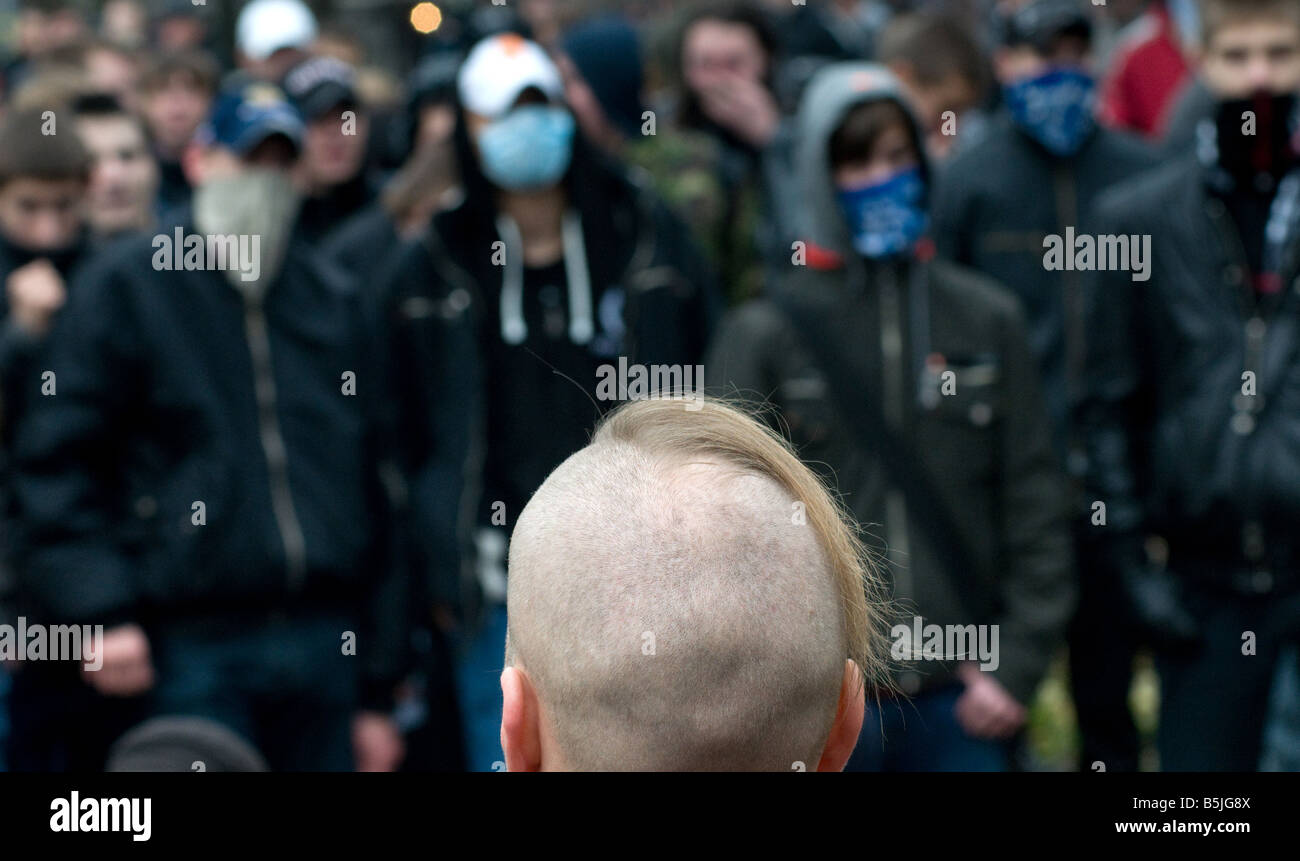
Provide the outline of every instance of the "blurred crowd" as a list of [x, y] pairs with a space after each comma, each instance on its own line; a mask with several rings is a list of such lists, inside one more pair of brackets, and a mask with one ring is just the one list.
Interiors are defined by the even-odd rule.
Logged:
[[0, 662], [0, 769], [54, 771], [208, 762], [296, 770], [498, 770], [508, 540], [518, 514], [551, 470], [586, 443], [608, 400], [603, 367], [703, 368], [708, 393], [754, 404], [843, 499], [874, 549], [904, 623], [997, 626], [1000, 653], [988, 668], [954, 655], [928, 660], [905, 650], [849, 764], [855, 770], [999, 770], [1043, 768], [1026, 743], [1026, 722], [1043, 682], [1063, 654], [1077, 721], [1080, 770], [1147, 768], [1129, 701], [1138, 656], [1152, 655], [1159, 684], [1158, 767], [1169, 770], [1300, 769], [1300, 5], [1293, 0], [687, 0], [369, 3], [363, 35], [353, 3], [20, 0], [8, 3], [12, 53], [0, 72], [0, 545], [0, 622], [103, 625], [103, 669], [13, 659]]

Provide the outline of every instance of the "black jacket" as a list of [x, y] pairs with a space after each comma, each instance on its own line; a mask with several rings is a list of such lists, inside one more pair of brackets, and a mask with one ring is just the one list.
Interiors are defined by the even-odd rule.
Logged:
[[[405, 244], [379, 279], [377, 326], [387, 345], [388, 370], [397, 391], [393, 421], [400, 431], [415, 540], [430, 599], [474, 616], [478, 602], [474, 532], [480, 510], [486, 466], [489, 339], [501, 337], [489, 311], [502, 287], [506, 266], [493, 266], [493, 244], [500, 241], [491, 212], [480, 204], [491, 195], [481, 187], [458, 208], [439, 213], [420, 240]], [[575, 158], [570, 201], [580, 214], [595, 309], [622, 308], [612, 321], [599, 312], [597, 335], [590, 347], [614, 365], [622, 355], [633, 363], [686, 365], [700, 362], [719, 303], [709, 272], [682, 226], [653, 195], [617, 169], [592, 157]], [[502, 420], [537, 422], [536, 433], [546, 434], [545, 417], [521, 412]], [[567, 381], [555, 376], [555, 386], [580, 385], [594, 393], [596, 380]]]
[[[1126, 272], [1099, 272], [1090, 299], [1091, 338], [1086, 397], [1078, 418], [1088, 437], [1090, 498], [1106, 502], [1108, 523], [1102, 533], [1121, 553], [1138, 554], [1142, 535], [1157, 534], [1169, 541], [1169, 566], [1180, 574], [1202, 574], [1229, 584], [1244, 570], [1252, 590], [1294, 576], [1300, 563], [1296, 525], [1300, 520], [1300, 241], [1292, 235], [1280, 269], [1282, 291], [1258, 302], [1246, 266], [1239, 233], [1222, 200], [1208, 189], [1204, 167], [1187, 155], [1132, 184], [1107, 193], [1098, 203], [1098, 222], [1106, 233], [1150, 234], [1153, 258], [1150, 281], [1134, 282]], [[1246, 395], [1247, 372], [1254, 376], [1255, 394]], [[1267, 578], [1254, 577], [1252, 571], [1270, 572]]]
[[15, 271], [37, 260], [47, 259], [63, 278], [67, 290], [77, 269], [91, 254], [89, 239], [83, 234], [73, 246], [54, 254], [34, 253], [20, 248], [0, 236], [0, 432], [7, 446], [12, 444], [15, 427], [34, 392], [39, 390], [39, 377], [33, 374], [33, 362], [44, 339], [21, 328], [11, 316], [7, 286], [9, 277]]
[[956, 155], [939, 176], [933, 213], [935, 239], [943, 256], [980, 271], [1014, 291], [1023, 304], [1054, 427], [1054, 438], [1061, 457], [1082, 446], [1069, 438], [1070, 403], [1078, 397], [1086, 346], [1083, 334], [1082, 273], [1049, 271], [1044, 267], [1044, 237], [1049, 234], [1064, 236], [1069, 226], [1078, 234], [1095, 232], [1088, 219], [1095, 198], [1108, 187], [1155, 165], [1155, 155], [1136, 138], [1099, 128], [1072, 159], [1057, 158], [1017, 128], [1005, 112], [994, 119], [985, 139]]
[[[904, 614], [942, 625], [998, 625], [1000, 662], [994, 675], [1021, 703], [1029, 703], [1063, 634], [1075, 601], [1063, 484], [1051, 447], [1049, 421], [1016, 297], [971, 270], [924, 258], [933, 253], [925, 244], [893, 261], [871, 262], [854, 252], [849, 226], [836, 201], [828, 140], [850, 110], [862, 101], [903, 98], [895, 80], [866, 64], [832, 67], [812, 82], [800, 108], [800, 196], [809, 216], [806, 260], [770, 289], [770, 299], [745, 305], [728, 319], [711, 349], [706, 371], [710, 389], [771, 402], [803, 458], [840, 492], [878, 554], [890, 549], [894, 592]], [[949, 679], [946, 664], [919, 662], [908, 667], [938, 685]], [[844, 405], [856, 401], [876, 410], [880, 418], [854, 424]], [[883, 462], [881, 440], [897, 439], [899, 454]], [[892, 475], [892, 465], [905, 464], [907, 476]]]
[[150, 237], [125, 239], [88, 264], [53, 332], [43, 364], [56, 374], [57, 394], [34, 403], [19, 432], [15, 486], [23, 527], [21, 575], [29, 608], [63, 622], [104, 623], [279, 609], [314, 604], [356, 611], [368, 680], [392, 679], [400, 672], [402, 567], [390, 556], [380, 466], [383, 439], [374, 402], [383, 398], [360, 318], [356, 293], [296, 238], [281, 273], [261, 301], [243, 297], [216, 271], [155, 271]]
[[[913, 610], [931, 624], [1000, 624], [1000, 666], [994, 675], [1021, 703], [1029, 703], [1073, 611], [1074, 595], [1062, 481], [1051, 451], [1048, 422], [1022, 319], [1013, 297], [976, 274], [942, 263], [865, 267], [855, 260], [850, 266], [805, 267], [772, 291], [807, 307], [861, 389], [860, 396], [902, 414], [900, 437], [908, 442], [959, 532], [968, 567], [959, 572], [949, 571], [936, 544], [915, 517], [905, 524], [891, 518], [890, 487], [872, 444], [860, 438], [848, 424], [804, 339], [774, 302], [761, 299], [738, 310], [724, 323], [706, 364], [710, 389], [770, 403], [786, 425], [800, 455], [842, 494], [873, 549], [883, 557], [886, 541], [907, 542], [908, 565], [890, 571], [908, 623]], [[954, 394], [940, 396], [940, 377], [926, 375], [927, 357], [938, 354], [955, 375]], [[895, 368], [882, 356], [881, 341], [898, 338], [901, 358]], [[934, 683], [945, 677], [938, 664], [918, 667]]]
[[17, 584], [12, 566], [15, 534], [10, 460], [17, 429], [30, 403], [40, 395], [42, 369], [35, 363], [45, 337], [28, 331], [16, 322], [11, 313], [7, 288], [9, 276], [16, 270], [38, 259], [48, 259], [63, 278], [66, 289], [75, 270], [90, 255], [89, 244], [83, 234], [74, 246], [54, 255], [35, 254], [20, 248], [0, 237], [0, 623], [9, 618], [14, 612], [12, 603]]

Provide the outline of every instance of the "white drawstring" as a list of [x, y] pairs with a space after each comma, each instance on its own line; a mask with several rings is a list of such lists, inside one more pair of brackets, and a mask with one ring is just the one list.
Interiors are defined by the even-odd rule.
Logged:
[[[496, 219], [498, 232], [505, 244], [505, 270], [500, 305], [501, 337], [507, 344], [520, 345], [526, 340], [528, 331], [523, 312], [523, 292], [522, 237], [514, 221], [503, 214]], [[513, 260], [518, 260], [520, 265], [511, 265]]]
[[594, 335], [591, 283], [586, 259], [585, 246], [580, 217], [574, 210], [565, 213], [562, 229], [569, 300], [570, 324], [569, 328], [570, 338], [575, 344], [586, 345]]
[[[569, 303], [569, 337], [574, 344], [585, 345], [594, 337], [595, 330], [593, 313], [592, 288], [586, 256], [580, 216], [574, 211], [565, 212], [562, 223], [562, 235]], [[515, 222], [503, 214], [497, 218], [496, 225], [500, 236], [505, 243], [506, 261], [500, 304], [501, 337], [507, 344], [520, 345], [527, 339], [528, 330], [523, 308], [524, 269], [523, 265], [510, 265], [515, 261], [522, 261], [522, 237]]]

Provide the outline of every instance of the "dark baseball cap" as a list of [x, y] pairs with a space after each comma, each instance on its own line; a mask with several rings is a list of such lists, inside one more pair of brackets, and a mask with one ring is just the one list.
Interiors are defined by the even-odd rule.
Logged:
[[308, 59], [294, 66], [285, 76], [282, 83], [285, 92], [304, 119], [309, 121], [325, 114], [341, 105], [353, 106], [358, 102], [355, 71], [349, 64], [332, 57], [321, 56]]
[[1092, 22], [1081, 0], [1031, 0], [1025, 5], [1001, 17], [1001, 43], [1007, 46], [1028, 45], [1045, 52], [1050, 50], [1056, 39], [1065, 36], [1077, 36], [1089, 42], [1092, 38]]
[[153, 6], [152, 20], [158, 22], [175, 18], [198, 18], [206, 21], [208, 15], [208, 9], [206, 5], [197, 5], [191, 0], [161, 0]]
[[271, 136], [282, 135], [292, 143], [295, 149], [300, 149], [304, 128], [302, 117], [278, 86], [269, 83], [244, 79], [228, 83], [218, 92], [209, 119], [198, 129], [196, 139], [200, 144], [223, 146], [243, 157]]

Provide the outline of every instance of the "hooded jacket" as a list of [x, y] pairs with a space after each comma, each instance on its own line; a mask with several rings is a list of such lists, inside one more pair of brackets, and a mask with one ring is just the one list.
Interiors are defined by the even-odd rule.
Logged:
[[[438, 213], [420, 238], [400, 247], [376, 282], [374, 319], [396, 393], [393, 421], [400, 433], [400, 454], [409, 490], [409, 513], [418, 568], [428, 599], [475, 620], [481, 605], [475, 537], [493, 464], [486, 463], [493, 435], [508, 423], [512, 433], [546, 434], [555, 386], [578, 386], [593, 394], [597, 379], [567, 380], [554, 373], [535, 389], [511, 388], [521, 399], [501, 406], [507, 414], [492, 418], [493, 355], [529, 347], [529, 340], [507, 348], [504, 330], [524, 323], [509, 297], [523, 291], [518, 241], [496, 216], [493, 190], [479, 171], [462, 124], [456, 135], [465, 194], [460, 205]], [[591, 311], [592, 336], [584, 349], [593, 362], [692, 365], [701, 361], [720, 303], [709, 271], [683, 227], [652, 193], [591, 150], [580, 137], [566, 183], [580, 233], [582, 267], [569, 273], [568, 331], [572, 334], [574, 292]], [[580, 254], [578, 248], [566, 248], [566, 258]], [[593, 397], [592, 425], [598, 410]]]
[[[1062, 636], [1074, 602], [1062, 484], [1050, 444], [1048, 420], [1022, 320], [1013, 296], [979, 275], [932, 259], [924, 251], [893, 262], [873, 262], [857, 255], [835, 194], [829, 159], [829, 139], [852, 106], [880, 98], [902, 102], [897, 82], [880, 66], [841, 63], [821, 73], [808, 88], [800, 114], [799, 182], [809, 215], [807, 265], [793, 267], [771, 295], [735, 311], [723, 326], [706, 364], [710, 388], [772, 403], [803, 458], [836, 487], [863, 528], [868, 544], [887, 561], [902, 624], [910, 625], [914, 613], [929, 623], [998, 625], [1000, 646], [995, 676], [1019, 702], [1028, 704]], [[905, 490], [891, 485], [870, 440], [861, 439], [842, 414], [840, 402], [799, 331], [782, 309], [789, 306], [822, 323], [818, 330], [862, 387], [857, 394], [878, 404], [896, 439], [904, 440], [954, 522], [966, 554], [961, 570], [947, 570], [932, 534], [906, 502]], [[901, 680], [905, 691], [944, 682], [953, 665], [936, 661], [907, 664]], [[949, 371], [956, 386], [945, 396], [938, 388]]]

